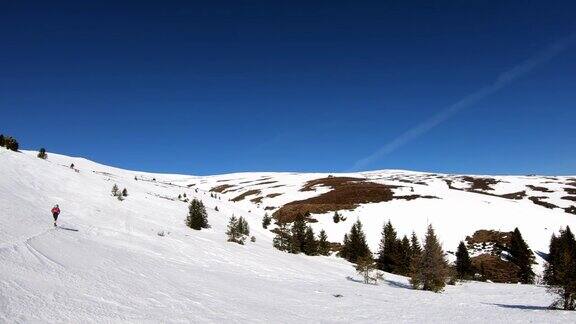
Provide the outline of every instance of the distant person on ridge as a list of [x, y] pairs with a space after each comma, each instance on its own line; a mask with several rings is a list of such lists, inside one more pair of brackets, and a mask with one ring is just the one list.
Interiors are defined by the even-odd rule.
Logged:
[[60, 213], [61, 212], [58, 205], [55, 205], [52, 209], [51, 211], [53, 215], [54, 221], [54, 225], [56, 228], [57, 224], [57, 220]]

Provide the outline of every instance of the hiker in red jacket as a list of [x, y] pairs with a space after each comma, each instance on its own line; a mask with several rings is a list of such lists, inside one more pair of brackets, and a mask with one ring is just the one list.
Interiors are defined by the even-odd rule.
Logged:
[[56, 228], [57, 224], [57, 220], [60, 213], [61, 212], [58, 205], [55, 205], [52, 209], [51, 211], [53, 215], [54, 221], [54, 225]]

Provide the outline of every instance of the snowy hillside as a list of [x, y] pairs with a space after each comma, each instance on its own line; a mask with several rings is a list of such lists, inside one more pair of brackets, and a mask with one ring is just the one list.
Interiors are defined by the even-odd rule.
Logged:
[[[260, 227], [264, 212], [275, 213], [285, 204], [330, 192], [330, 188], [320, 185], [300, 192], [306, 182], [329, 176], [325, 174], [248, 173], [204, 177], [152, 174], [111, 168], [84, 159], [68, 157], [50, 153], [47, 161], [35, 157], [36, 152], [16, 153], [0, 148], [0, 322], [226, 322], [438, 322], [575, 322], [576, 313], [545, 310], [553, 298], [541, 286], [473, 283], [450, 286], [441, 294], [409, 289], [407, 278], [388, 274], [384, 283], [378, 286], [360, 284], [351, 264], [337, 257], [312, 257], [283, 253], [272, 248], [273, 233]], [[314, 229], [325, 228], [331, 241], [339, 241], [356, 218], [363, 220], [371, 248], [376, 250], [382, 224], [390, 218], [403, 235], [415, 230], [421, 237], [427, 223], [433, 223], [446, 250], [454, 250], [458, 241], [478, 229], [511, 229], [518, 226], [533, 250], [546, 252], [551, 233], [566, 224], [576, 228], [576, 215], [566, 211], [576, 203], [563, 198], [575, 177], [492, 177], [500, 181], [489, 190], [493, 195], [469, 191], [470, 183], [457, 176], [398, 171], [381, 171], [346, 175], [398, 187], [393, 188], [395, 197], [414, 195], [436, 198], [394, 199], [385, 202], [361, 204], [352, 210], [343, 212], [347, 221], [334, 224], [330, 213], [314, 214]], [[194, 231], [184, 225], [188, 205], [176, 197], [183, 194], [202, 199], [208, 210], [210, 230]], [[225, 234], [228, 218], [233, 214], [246, 217], [257, 241], [243, 246], [226, 242]], [[109, 194], [113, 184], [127, 188], [129, 196], [120, 202]], [[53, 228], [50, 209], [55, 203], [61, 206], [60, 228]], [[526, 190], [523, 199], [509, 199], [496, 196]], [[534, 203], [529, 197], [537, 197], [558, 207], [551, 209]], [[217, 188], [219, 198], [211, 198], [210, 190], [227, 183], [227, 189]], [[242, 199], [234, 199], [250, 190], [260, 190]], [[69, 167], [72, 162], [78, 172]]]

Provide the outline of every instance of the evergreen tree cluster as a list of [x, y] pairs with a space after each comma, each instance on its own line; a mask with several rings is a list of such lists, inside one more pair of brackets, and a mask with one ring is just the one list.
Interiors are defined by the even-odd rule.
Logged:
[[576, 241], [574, 235], [568, 226], [564, 229], [560, 230], [560, 236], [552, 235], [549, 248], [549, 254], [547, 258], [547, 262], [544, 273], [544, 281], [548, 286], [550, 292], [556, 294], [558, 297], [552, 305], [555, 308], [561, 308], [567, 310], [576, 310]]
[[410, 281], [414, 289], [421, 289], [435, 292], [439, 292], [443, 290], [449, 277], [449, 267], [444, 255], [444, 252], [435, 234], [433, 227], [429, 225], [424, 243], [424, 248], [420, 254], [415, 254], [411, 262], [411, 277]]
[[324, 230], [321, 231], [319, 236], [317, 239], [311, 226], [307, 225], [304, 216], [298, 216], [290, 228], [286, 223], [279, 223], [277, 228], [275, 229], [276, 235], [273, 241], [273, 246], [279, 250], [297, 254], [298, 253], [303, 253], [307, 255], [329, 255], [330, 251], [329, 243], [327, 240], [327, 236]]
[[367, 244], [365, 235], [362, 228], [362, 223], [358, 219], [353, 225], [349, 233], [344, 235], [343, 244], [341, 249], [338, 255], [344, 258], [350, 262], [355, 263], [361, 258], [372, 258], [372, 253], [369, 248]]
[[14, 138], [10, 136], [5, 136], [2, 134], [0, 134], [0, 147], [4, 147], [7, 149], [14, 151], [18, 151], [19, 149], [19, 145], [18, 141]]
[[347, 218], [343, 217], [341, 214], [336, 211], [333, 216], [333, 222], [335, 223], [339, 223], [341, 221], [346, 221]]
[[229, 220], [228, 229], [226, 233], [228, 237], [228, 242], [234, 242], [239, 244], [244, 245], [246, 240], [250, 233], [249, 226], [246, 220], [242, 216], [237, 219], [233, 214]]
[[415, 232], [412, 235], [412, 244], [406, 235], [400, 239], [397, 237], [397, 233], [390, 221], [389, 221], [383, 226], [382, 235], [379, 248], [377, 262], [379, 269], [388, 272], [406, 276], [410, 274], [410, 267], [413, 254], [412, 245], [416, 244], [416, 250], [419, 254], [420, 248]]
[[120, 190], [117, 184], [114, 184], [114, 185], [111, 190], [112, 195], [118, 199], [119, 201], [123, 201], [127, 196], [128, 198], [128, 192], [126, 188]]
[[45, 148], [41, 148], [38, 153], [37, 156], [38, 158], [43, 159], [47, 159], [48, 155]]
[[203, 202], [197, 199], [192, 199], [189, 206], [189, 213], [186, 219], [186, 225], [191, 228], [195, 230], [200, 230], [204, 228], [209, 228], [208, 219], [207, 213]]
[[272, 217], [267, 214], [269, 213], [265, 213], [262, 220], [262, 227], [266, 230], [271, 223], [272, 219]]

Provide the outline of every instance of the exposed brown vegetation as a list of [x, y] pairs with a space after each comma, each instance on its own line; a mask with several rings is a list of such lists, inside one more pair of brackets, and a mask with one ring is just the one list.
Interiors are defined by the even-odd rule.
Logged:
[[250, 200], [252, 202], [258, 204], [262, 202], [262, 199], [265, 197], [259, 196], [261, 197], [257, 197]]
[[266, 198], [272, 198], [282, 195], [282, 193], [273, 193], [266, 195]]
[[279, 181], [275, 181], [271, 180], [273, 181], [266, 181], [253, 184], [252, 186], [263, 185], [276, 183]]
[[498, 194], [490, 193], [485, 191], [477, 190], [471, 188], [463, 189], [457, 188], [452, 185], [452, 180], [445, 179], [444, 181], [446, 182], [449, 188], [450, 189], [469, 192], [497, 197], [508, 199], [516, 200], [520, 200], [527, 196], [526, 191], [522, 191], [504, 194]]
[[308, 181], [304, 185], [300, 190], [301, 192], [310, 191], [314, 191], [314, 186], [321, 186], [330, 187], [333, 189], [340, 187], [349, 183], [357, 181], [362, 181], [366, 180], [362, 178], [344, 177], [327, 177], [325, 178], [321, 178]]
[[517, 275], [518, 267], [514, 263], [502, 260], [500, 256], [489, 254], [483, 254], [471, 258], [472, 265], [476, 273], [479, 273], [483, 279], [499, 283], [516, 283], [520, 280]]
[[561, 197], [561, 199], [573, 201], [576, 201], [576, 196], [565, 196]]
[[240, 201], [247, 197], [247, 196], [260, 194], [262, 192], [259, 190], [254, 189], [256, 190], [249, 190], [232, 199], [231, 200], [231, 201], [236, 202]]
[[564, 192], [565, 190], [568, 194], [572, 195], [576, 195], [576, 189], [574, 188], [564, 188]]
[[393, 199], [399, 199], [408, 200], [406, 201], [414, 200], [419, 198], [428, 199], [441, 199], [439, 198], [434, 196], [428, 195], [422, 195], [412, 194], [414, 195], [398, 196], [394, 196]]
[[281, 184], [277, 185], [268, 187], [270, 188], [274, 188], [285, 187], [285, 185]]
[[528, 198], [530, 200], [535, 204], [545, 207], [550, 209], [559, 208], [559, 207], [553, 204], [542, 200], [548, 198], [546, 197], [533, 196]]
[[466, 236], [466, 241], [469, 245], [486, 243], [488, 242], [492, 242], [499, 245], [503, 247], [507, 246], [511, 243], [512, 232], [503, 232], [492, 230], [478, 230], [471, 236]]
[[490, 186], [497, 184], [501, 181], [491, 178], [482, 178], [476, 177], [464, 176], [460, 178], [463, 180], [471, 183], [471, 185], [469, 189], [474, 190], [482, 190], [487, 191], [492, 190], [494, 189]]
[[223, 193], [226, 190], [230, 188], [234, 187], [234, 185], [226, 184], [222, 184], [224, 185], [221, 185], [214, 187], [209, 190], [211, 192]]
[[527, 187], [535, 191], [543, 192], [548, 193], [553, 192], [553, 191], [545, 187], [541, 187], [532, 185], [527, 185]]
[[215, 181], [217, 182], [224, 182], [231, 181], [231, 179], [224, 179], [220, 180]]
[[574, 206], [569, 206], [571, 207], [564, 208], [564, 211], [567, 213], [576, 214], [576, 207]]
[[266, 210], [273, 210], [277, 208], [272, 206], [271, 206], [267, 206], [263, 209]]

